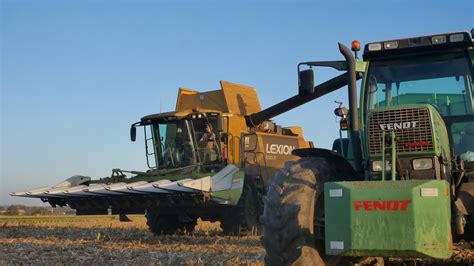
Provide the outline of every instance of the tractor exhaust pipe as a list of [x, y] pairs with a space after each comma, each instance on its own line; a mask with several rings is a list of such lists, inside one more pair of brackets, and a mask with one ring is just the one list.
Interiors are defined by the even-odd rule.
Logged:
[[265, 109], [259, 112], [246, 116], [246, 122], [249, 127], [254, 127], [258, 125], [264, 121], [279, 115], [318, 98], [336, 90], [348, 84], [349, 77], [347, 73], [341, 75], [331, 79], [315, 87], [314, 88], [314, 92], [310, 94], [299, 94]]
[[358, 118], [357, 93], [357, 88], [356, 81], [357, 79], [355, 65], [355, 59], [349, 48], [340, 43], [338, 45], [341, 53], [344, 57], [346, 61], [347, 67], [347, 75], [348, 95], [349, 99], [350, 137], [353, 149], [353, 155], [355, 168], [358, 173], [363, 172], [362, 165], [361, 145], [360, 138], [360, 130]]

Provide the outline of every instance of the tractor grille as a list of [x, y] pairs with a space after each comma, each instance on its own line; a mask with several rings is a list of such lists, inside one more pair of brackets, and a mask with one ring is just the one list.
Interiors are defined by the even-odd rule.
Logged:
[[[386, 131], [396, 130], [397, 150], [399, 152], [410, 152], [429, 151], [433, 150], [433, 138], [432, 129], [429, 111], [427, 108], [412, 108], [410, 109], [401, 109], [373, 112], [369, 114], [368, 131], [369, 150], [370, 154], [381, 153], [382, 150], [381, 143], [382, 130], [380, 125], [385, 125], [384, 127]], [[412, 122], [417, 122], [414, 127]], [[394, 127], [394, 124], [397, 129], [389, 129]], [[390, 137], [386, 136], [386, 140]], [[400, 124], [403, 128], [400, 129]]]

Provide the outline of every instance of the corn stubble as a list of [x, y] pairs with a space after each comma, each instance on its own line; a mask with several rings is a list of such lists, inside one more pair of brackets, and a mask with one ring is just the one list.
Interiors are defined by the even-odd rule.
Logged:
[[[131, 216], [132, 222], [119, 222], [117, 216], [54, 216], [12, 217], [0, 216], [0, 265], [21, 264], [95, 264], [178, 265], [263, 265], [265, 251], [261, 245], [259, 236], [222, 236], [219, 223], [214, 223], [199, 221], [194, 233], [185, 235], [155, 236], [149, 231], [143, 216]], [[470, 265], [474, 257], [473, 243], [462, 242], [454, 246], [453, 257], [444, 262], [451, 265]], [[411, 262], [418, 262], [422, 265], [440, 265], [434, 261], [416, 259]], [[389, 265], [404, 265], [404, 261], [391, 257]]]
[[51, 217], [13, 218], [0, 217], [0, 265], [9, 264], [67, 264], [71, 263], [90, 264], [190, 265], [263, 265], [264, 249], [260, 245], [258, 236], [221, 236], [219, 224], [200, 221], [192, 235], [155, 236], [149, 232], [143, 217], [132, 217], [132, 222], [122, 223], [114, 216], [72, 217], [65, 220], [63, 216], [56, 219]]

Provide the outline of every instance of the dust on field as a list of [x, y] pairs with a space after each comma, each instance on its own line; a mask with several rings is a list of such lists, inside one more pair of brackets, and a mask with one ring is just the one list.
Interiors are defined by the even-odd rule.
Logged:
[[66, 216], [50, 217], [40, 217], [0, 218], [0, 264], [68, 264], [72, 263], [89, 264], [107, 264], [186, 265], [206, 264], [241, 265], [263, 265], [264, 249], [260, 245], [258, 236], [222, 236], [218, 223], [213, 223], [200, 221], [192, 234], [177, 236], [155, 236], [149, 232], [143, 216], [131, 216], [133, 222], [119, 222], [117, 216], [100, 216], [86, 217]]

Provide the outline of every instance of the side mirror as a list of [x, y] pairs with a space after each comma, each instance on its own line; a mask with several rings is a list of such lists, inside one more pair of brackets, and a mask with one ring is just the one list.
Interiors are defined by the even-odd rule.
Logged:
[[136, 139], [136, 129], [135, 125], [132, 125], [130, 129], [130, 138], [133, 143]]
[[314, 74], [312, 69], [308, 69], [299, 72], [299, 95], [309, 95], [314, 94]]
[[[347, 108], [343, 107], [339, 107], [334, 110], [334, 114], [339, 117], [341, 117], [340, 124], [340, 130], [343, 131], [348, 130], [349, 128], [349, 124], [347, 118], [349, 111]], [[340, 104], [342, 104], [341, 102]]]
[[349, 110], [347, 108], [343, 107], [339, 107], [335, 109], [334, 112], [335, 115], [342, 118], [346, 118], [349, 112]]

